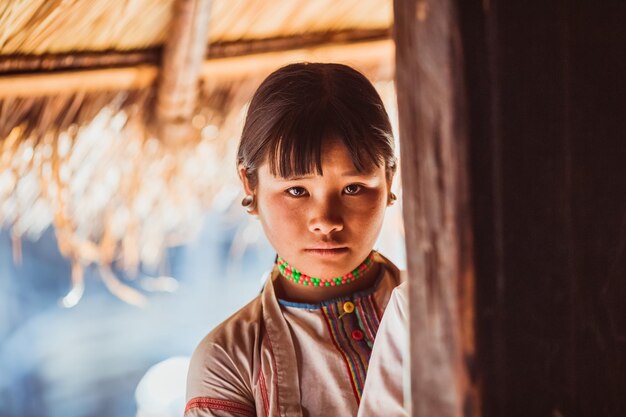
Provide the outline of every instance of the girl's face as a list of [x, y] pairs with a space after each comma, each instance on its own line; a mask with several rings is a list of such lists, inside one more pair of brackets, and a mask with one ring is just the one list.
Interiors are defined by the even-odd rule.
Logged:
[[257, 214], [268, 239], [278, 254], [298, 270], [315, 277], [330, 278], [340, 276], [357, 267], [371, 251], [380, 231], [391, 185], [387, 179], [384, 166], [376, 167], [370, 172], [358, 173], [347, 150], [339, 140], [328, 140], [322, 147], [322, 165], [323, 175], [313, 175], [297, 178], [283, 178], [272, 175], [267, 162], [259, 167], [257, 187], [252, 191], [243, 175], [246, 194], [255, 194], [256, 207], [253, 213]]

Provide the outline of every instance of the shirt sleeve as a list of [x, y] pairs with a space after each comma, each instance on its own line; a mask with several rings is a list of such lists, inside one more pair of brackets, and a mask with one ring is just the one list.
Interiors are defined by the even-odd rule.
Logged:
[[403, 379], [408, 379], [403, 366], [405, 356], [408, 350], [407, 321], [406, 282], [393, 290], [391, 297], [384, 314], [374, 343], [363, 393], [357, 417], [370, 417], [379, 416], [383, 414], [388, 417], [404, 417], [408, 415], [404, 407]]
[[244, 352], [230, 346], [228, 351], [220, 344], [216, 343], [209, 334], [201, 343], [192, 354], [187, 380], [187, 402], [184, 417], [237, 417], [256, 416], [254, 398], [249, 384], [250, 378], [250, 358], [246, 358]]

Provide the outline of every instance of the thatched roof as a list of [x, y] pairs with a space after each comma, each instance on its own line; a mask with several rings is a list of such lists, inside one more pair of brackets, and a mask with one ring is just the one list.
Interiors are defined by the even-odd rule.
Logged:
[[[142, 50], [159, 47], [164, 43], [171, 20], [173, 0], [69, 0], [10, 0], [0, 3], [0, 55], [31, 55], [74, 53], [84, 51], [119, 51]], [[314, 33], [335, 32], [359, 29], [389, 29], [392, 18], [392, 5], [390, 1], [380, 0], [291, 0], [285, 1], [267, 0], [213, 0], [211, 6], [207, 44], [248, 40], [278, 38]]]
[[[11, 0], [0, 3], [0, 225], [10, 227], [15, 236], [38, 237], [49, 224], [54, 225], [62, 253], [74, 261], [75, 298], [80, 298], [82, 266], [94, 263], [101, 266], [107, 283], [108, 269], [114, 261], [133, 271], [140, 262], [158, 266], [165, 247], [191, 240], [203, 213], [217, 193], [235, 183], [233, 155], [245, 106], [256, 86], [270, 71], [286, 63], [301, 61], [332, 61], [348, 63], [362, 70], [392, 98], [391, 0], [323, 0], [309, 1], [215, 0], [209, 4], [206, 0]], [[133, 301], [123, 287], [111, 283], [110, 288]]]

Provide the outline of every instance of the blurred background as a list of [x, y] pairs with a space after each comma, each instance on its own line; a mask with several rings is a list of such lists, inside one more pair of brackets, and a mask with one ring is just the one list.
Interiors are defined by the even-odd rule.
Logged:
[[[13, 263], [11, 235], [5, 229], [0, 236], [0, 303], [2, 311], [0, 320], [0, 416], [181, 416], [184, 409], [184, 386], [189, 356], [202, 337], [218, 324], [258, 294], [264, 275], [271, 267], [275, 254], [263, 236], [259, 223], [249, 219], [239, 205], [227, 211], [210, 210], [203, 219], [202, 229], [194, 242], [167, 250], [164, 261], [167, 267], [159, 272], [141, 270], [136, 278], [128, 279], [123, 270], [112, 269], [123, 282], [146, 293], [147, 302], [141, 308], [119, 299], [107, 289], [96, 267], [85, 270], [85, 291], [80, 301], [71, 308], [63, 307], [63, 298], [70, 291], [71, 264], [59, 252], [53, 229], [47, 229], [39, 240], [22, 240], [22, 259], [19, 264]], [[402, 235], [393, 235], [387, 225], [376, 247], [402, 266], [404, 262]], [[167, 277], [167, 291], [146, 292], [146, 283]], [[388, 214], [389, 220], [399, 215], [399, 209], [393, 207]], [[245, 239], [245, 248], [238, 249], [240, 239]]]
[[[393, 75], [392, 9], [390, 1], [363, 1], [155, 0], [1, 0], [0, 9], [0, 417], [182, 416], [184, 408], [184, 386], [189, 354], [206, 333], [257, 295], [275, 256], [257, 222], [240, 207], [241, 194], [235, 171], [235, 152], [247, 104], [258, 83], [273, 70], [292, 61], [340, 61], [360, 69], [375, 83], [395, 124], [397, 119]], [[391, 207], [377, 248], [400, 266], [405, 266], [401, 206]], [[398, 177], [394, 190], [399, 196], [402, 188]]]

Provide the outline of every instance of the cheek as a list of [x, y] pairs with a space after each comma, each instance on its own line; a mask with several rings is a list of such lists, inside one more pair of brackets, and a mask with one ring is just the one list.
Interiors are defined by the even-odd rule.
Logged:
[[375, 193], [367, 197], [346, 206], [349, 218], [352, 219], [353, 228], [359, 233], [376, 234], [382, 224], [386, 206], [386, 194], [382, 193]]
[[303, 216], [299, 215], [299, 211], [293, 205], [285, 204], [284, 199], [280, 197], [267, 196], [266, 198], [261, 197], [258, 202], [259, 212], [259, 218], [265, 231], [267, 237], [274, 246], [283, 242], [289, 242], [288, 237], [299, 236], [303, 231]]

